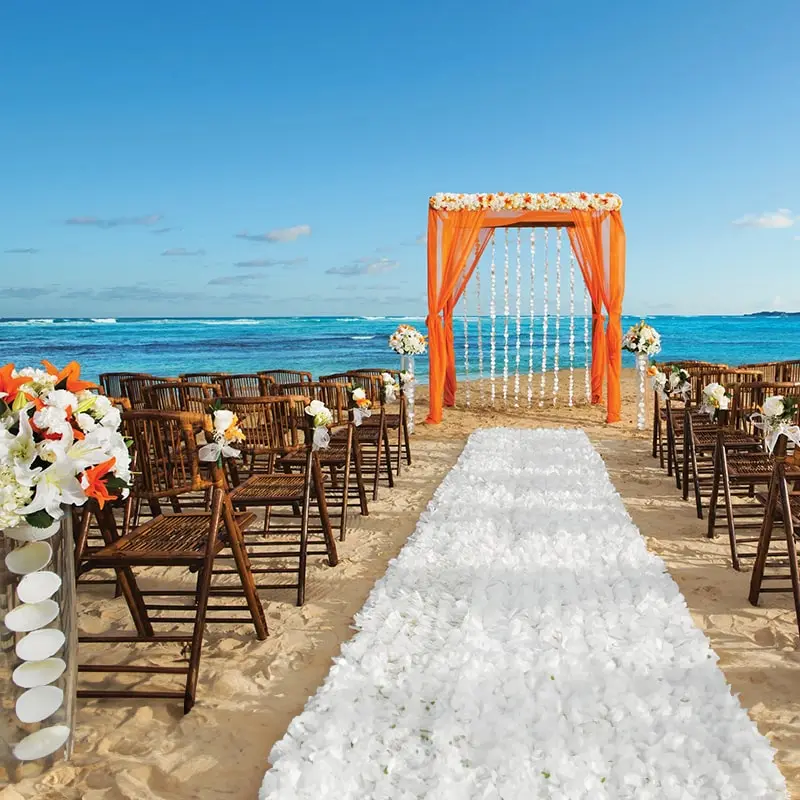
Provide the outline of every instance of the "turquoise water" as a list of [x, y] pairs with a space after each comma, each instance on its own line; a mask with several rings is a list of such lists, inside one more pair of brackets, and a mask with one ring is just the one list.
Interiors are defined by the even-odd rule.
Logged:
[[[88, 319], [0, 319], [0, 364], [12, 361], [21, 366], [38, 364], [43, 357], [60, 366], [73, 359], [81, 362], [85, 376], [92, 378], [105, 371], [140, 371], [164, 375], [204, 371], [252, 372], [261, 369], [286, 368], [307, 369], [315, 375], [357, 367], [397, 365], [399, 358], [387, 348], [387, 338], [402, 321], [426, 331], [423, 317], [282, 317], [226, 319], [217, 318], [171, 319], [136, 318], [96, 320]], [[691, 358], [735, 364], [757, 361], [800, 359], [800, 317], [689, 317], [661, 316], [648, 319], [662, 334], [664, 359]], [[559, 346], [561, 367], [569, 364], [569, 318], [560, 318]], [[478, 374], [477, 318], [469, 319], [470, 371]], [[575, 317], [575, 367], [584, 366], [583, 317]], [[529, 321], [523, 318], [521, 326], [520, 371], [527, 373], [529, 353]], [[504, 317], [496, 319], [496, 371], [502, 374], [504, 355]], [[464, 373], [464, 320], [456, 320], [455, 329], [459, 373]], [[541, 369], [542, 318], [534, 320], [534, 370]], [[514, 372], [516, 356], [516, 321], [509, 318], [509, 369]], [[490, 319], [482, 317], [484, 369], [488, 375]], [[549, 320], [547, 364], [553, 364], [555, 317]], [[427, 373], [427, 356], [417, 357], [417, 375], [423, 379]], [[625, 353], [624, 365], [633, 366], [633, 358]], [[624, 317], [624, 328], [639, 318]]]

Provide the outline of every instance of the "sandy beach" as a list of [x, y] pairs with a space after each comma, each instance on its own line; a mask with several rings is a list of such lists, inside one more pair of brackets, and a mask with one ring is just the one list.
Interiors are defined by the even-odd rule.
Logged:
[[[156, 701], [81, 701], [74, 761], [0, 791], [0, 800], [187, 800], [191, 798], [255, 798], [267, 766], [270, 749], [321, 682], [342, 642], [352, 634], [351, 621], [391, 559], [398, 553], [439, 483], [458, 458], [468, 435], [479, 427], [583, 427], [606, 462], [610, 476], [651, 551], [662, 557], [684, 595], [695, 620], [709, 638], [727, 678], [763, 734], [775, 745], [778, 764], [794, 797], [800, 797], [800, 702], [797, 698], [800, 665], [795, 618], [789, 594], [767, 596], [758, 609], [747, 602], [749, 575], [731, 570], [726, 540], [709, 541], [691, 503], [684, 503], [672, 483], [650, 455], [650, 432], [636, 432], [634, 373], [626, 371], [623, 381], [623, 422], [607, 427], [602, 409], [585, 405], [495, 410], [459, 407], [447, 410], [441, 426], [418, 425], [412, 441], [414, 464], [401, 474], [393, 491], [384, 489], [367, 518], [355, 517], [346, 541], [340, 545], [340, 564], [332, 569], [316, 558], [310, 563], [306, 606], [297, 609], [290, 591], [263, 593], [271, 636], [264, 642], [255, 641], [250, 625], [209, 625], [203, 652], [197, 706], [184, 718], [179, 703]], [[93, 634], [127, 625], [127, 607], [106, 588], [81, 588], [80, 627]], [[425, 392], [418, 391], [417, 419], [425, 416]], [[583, 388], [583, 375], [576, 371], [576, 386]]]

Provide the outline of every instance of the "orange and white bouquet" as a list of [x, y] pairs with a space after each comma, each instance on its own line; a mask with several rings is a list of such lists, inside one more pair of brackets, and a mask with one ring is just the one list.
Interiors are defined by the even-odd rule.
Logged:
[[245, 440], [245, 436], [240, 427], [237, 415], [228, 409], [224, 409], [219, 401], [215, 402], [208, 410], [212, 419], [213, 433], [213, 440], [199, 449], [198, 456], [201, 461], [214, 462], [221, 466], [223, 458], [237, 458], [241, 452], [231, 445]]
[[411, 326], [403, 324], [400, 324], [397, 329], [389, 338], [389, 345], [392, 350], [401, 355], [416, 355], [423, 354], [426, 349], [426, 340], [423, 334]]
[[93, 393], [94, 384], [80, 380], [80, 367], [75, 361], [60, 370], [43, 360], [44, 370], [29, 368], [17, 370], [11, 362], [0, 368], [0, 530], [17, 541], [33, 541], [47, 538], [55, 533], [66, 506], [81, 506], [93, 498], [102, 508], [106, 502], [128, 495], [130, 477], [130, 458], [128, 445], [119, 430], [122, 417], [106, 396]]
[[350, 398], [354, 424], [358, 427], [363, 423], [363, 420], [371, 416], [371, 402], [363, 388], [359, 386], [354, 386], [349, 389], [349, 394]]

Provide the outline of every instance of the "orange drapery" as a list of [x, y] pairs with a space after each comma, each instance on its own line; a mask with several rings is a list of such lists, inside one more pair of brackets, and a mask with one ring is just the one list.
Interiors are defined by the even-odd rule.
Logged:
[[[607, 422], [615, 422], [620, 420], [621, 330], [621, 310], [624, 291], [625, 239], [620, 212], [616, 211], [511, 211], [473, 210], [443, 211], [429, 208], [428, 225], [428, 308], [430, 407], [427, 422], [438, 423], [442, 418], [442, 406], [455, 404], [456, 370], [453, 333], [453, 310], [464, 291], [494, 228], [523, 224], [532, 225], [572, 223], [568, 228], [571, 241], [593, 305], [591, 386], [593, 404], [601, 401], [603, 379], [607, 376]], [[603, 307], [608, 312], [608, 329], [604, 330]]]

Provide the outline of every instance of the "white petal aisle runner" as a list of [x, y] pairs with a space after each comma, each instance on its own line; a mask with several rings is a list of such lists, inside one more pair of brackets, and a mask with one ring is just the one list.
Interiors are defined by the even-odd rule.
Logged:
[[490, 429], [473, 433], [456, 467], [447, 475], [406, 546], [375, 587], [356, 621], [359, 633], [345, 646], [325, 682], [274, 748], [260, 795], [263, 800], [528, 800], [532, 798], [665, 800], [786, 798], [784, 781], [773, 762], [771, 748], [733, 696], [703, 633], [694, 626], [683, 598], [660, 559], [650, 554], [609, 480], [603, 461], [581, 431]]

